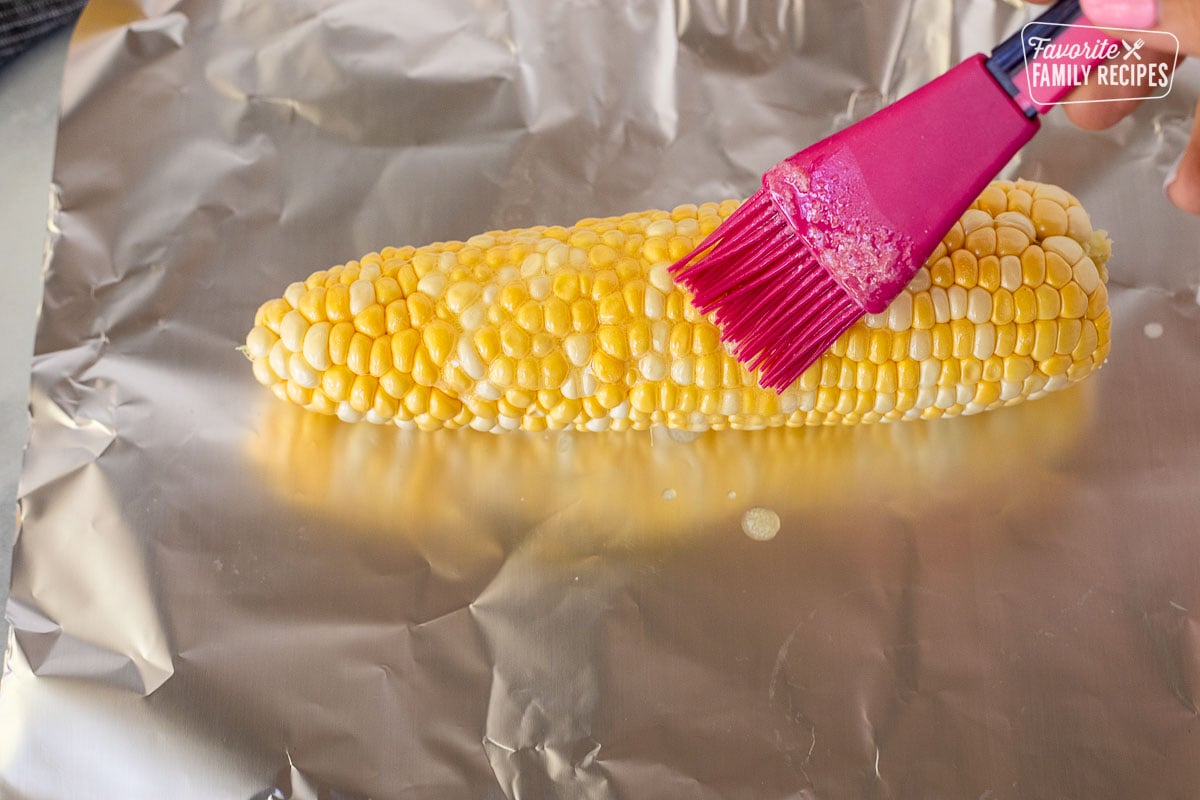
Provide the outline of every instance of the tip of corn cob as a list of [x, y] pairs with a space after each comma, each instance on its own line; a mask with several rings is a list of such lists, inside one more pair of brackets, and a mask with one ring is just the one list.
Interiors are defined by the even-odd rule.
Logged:
[[917, 419], [973, 413], [1037, 397], [1080, 380], [1105, 361], [1111, 324], [1105, 284], [1110, 245], [1075, 198], [1058, 187], [1026, 181], [998, 181], [986, 188], [888, 310], [859, 320], [783, 394], [760, 388], [757, 373], [748, 371], [727, 350], [712, 319], [698, 312], [667, 270], [738, 207], [737, 200], [579, 221], [574, 225], [495, 231], [461, 241], [383, 250], [311, 275], [260, 306], [243, 348], [257, 379], [281, 398], [316, 412], [422, 430], [469, 427], [484, 431], [645, 429], [657, 425], [686, 430], [736, 429]]

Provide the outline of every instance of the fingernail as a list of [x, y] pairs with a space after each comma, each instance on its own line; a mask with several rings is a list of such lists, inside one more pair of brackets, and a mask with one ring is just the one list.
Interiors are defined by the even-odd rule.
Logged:
[[1169, 195], [1171, 185], [1174, 183], [1177, 177], [1179, 168], [1185, 154], [1181, 154], [1174, 162], [1169, 169], [1165, 177], [1163, 184], [1163, 191]]
[[1086, 16], [1093, 24], [1129, 28], [1150, 28], [1156, 24], [1158, 15], [1157, 0], [1081, 0], [1082, 8]]

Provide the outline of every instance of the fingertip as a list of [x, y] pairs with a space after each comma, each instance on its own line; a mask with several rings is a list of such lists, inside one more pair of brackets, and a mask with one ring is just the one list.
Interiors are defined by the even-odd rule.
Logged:
[[1200, 180], [1196, 180], [1195, 175], [1187, 176], [1180, 175], [1166, 186], [1166, 194], [1173, 204], [1185, 212], [1194, 215], [1200, 215]]
[[1088, 87], [1083, 87], [1070, 96], [1084, 102], [1068, 103], [1064, 105], [1064, 112], [1070, 122], [1083, 130], [1092, 131], [1106, 130], [1119, 122], [1133, 112], [1140, 105], [1140, 100], [1112, 100], [1101, 102], [1092, 101], [1097, 92], [1087, 92]]
[[1158, 17], [1158, 0], [1081, 0], [1081, 7], [1088, 20], [1096, 25], [1135, 29], [1148, 29], [1156, 24]]

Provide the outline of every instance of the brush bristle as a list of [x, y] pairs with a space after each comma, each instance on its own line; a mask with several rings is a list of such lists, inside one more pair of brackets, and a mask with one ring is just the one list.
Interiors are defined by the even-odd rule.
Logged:
[[792, 231], [764, 190], [753, 195], [690, 253], [672, 267], [673, 274], [692, 292], [695, 306], [704, 313], [713, 313], [725, 340], [732, 344], [734, 355], [751, 369], [759, 369], [761, 386], [781, 391], [791, 384], [837, 340], [864, 312], [816, 261], [806, 244]]

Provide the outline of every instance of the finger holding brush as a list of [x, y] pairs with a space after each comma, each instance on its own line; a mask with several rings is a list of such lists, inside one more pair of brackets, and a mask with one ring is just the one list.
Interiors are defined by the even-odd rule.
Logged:
[[[1154, 49], [1147, 44], [1142, 51], [1142, 57], [1148, 64], [1163, 64], [1170, 72], [1188, 55], [1200, 55], [1200, 3], [1196, 0], [1081, 0], [1082, 9], [1089, 20], [1099, 27], [1111, 27], [1111, 34], [1134, 44], [1139, 37], [1137, 33], [1127, 32], [1121, 29], [1164, 32], [1172, 34], [1179, 40], [1180, 56], [1177, 62], [1174, 53]], [[1088, 83], [1072, 92], [1064, 109], [1069, 120], [1084, 130], [1102, 130], [1113, 126], [1134, 111], [1141, 103], [1146, 90], [1136, 85], [1102, 86]], [[1192, 214], [1200, 214], [1200, 129], [1194, 125], [1190, 139], [1181, 158], [1168, 173], [1164, 186], [1168, 198], [1181, 209]], [[1029, 0], [1041, 6], [1051, 0]], [[1196, 113], [1200, 117], [1200, 104]]]

